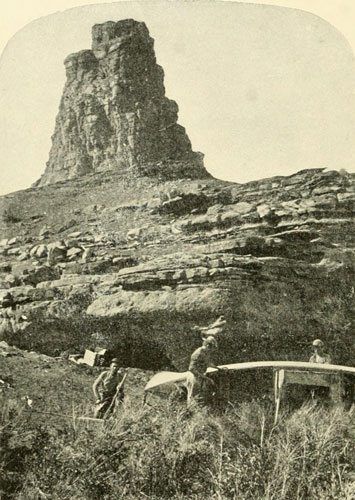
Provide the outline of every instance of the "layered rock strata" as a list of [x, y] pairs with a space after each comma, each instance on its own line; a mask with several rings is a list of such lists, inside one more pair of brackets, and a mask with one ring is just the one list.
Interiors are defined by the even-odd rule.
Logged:
[[223, 312], [228, 322], [225, 334], [221, 337], [219, 359], [225, 362], [265, 359], [307, 359], [311, 338], [320, 337], [327, 341], [336, 362], [354, 364], [353, 334], [355, 323], [354, 308], [355, 246], [355, 176], [350, 174], [313, 169], [303, 171], [289, 177], [278, 177], [239, 185], [211, 179], [204, 181], [169, 181], [158, 184], [150, 179], [115, 178], [104, 174], [20, 192], [0, 199], [0, 209], [3, 213], [2, 231], [5, 237], [0, 243], [0, 295], [9, 311], [11, 303], [32, 322], [23, 332], [10, 334], [5, 339], [26, 348], [36, 348], [49, 354], [56, 350], [71, 350], [98, 345], [113, 348], [123, 362], [132, 366], [164, 368], [167, 359], [175, 369], [186, 369], [189, 355], [201, 340], [192, 327], [196, 324], [204, 325]]
[[192, 151], [191, 144], [184, 128], [177, 123], [179, 106], [165, 96], [163, 69], [157, 64], [152, 39], [145, 24], [128, 19], [116, 22], [106, 22], [92, 27], [92, 49], [69, 55], [64, 61], [67, 77], [56, 121], [49, 158], [45, 172], [36, 184], [40, 186], [97, 172], [135, 169], [137, 173], [149, 175], [160, 174], [168, 178], [186, 176], [196, 178], [209, 176], [203, 165], [203, 155]]

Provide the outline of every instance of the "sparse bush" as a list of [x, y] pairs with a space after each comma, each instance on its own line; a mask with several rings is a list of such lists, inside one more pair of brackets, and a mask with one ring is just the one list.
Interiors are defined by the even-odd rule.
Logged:
[[15, 400], [11, 400], [5, 401], [5, 398], [1, 398], [0, 429], [0, 498], [3, 500], [8, 500], [17, 498], [17, 494], [22, 488], [24, 479], [28, 473], [27, 460], [34, 450], [42, 449], [40, 442], [43, 440], [41, 434], [40, 429], [33, 428], [30, 424], [29, 417], [24, 411], [24, 404], [20, 404]]
[[20, 216], [17, 214], [15, 209], [11, 207], [7, 207], [3, 212], [2, 217], [3, 221], [7, 224], [13, 224], [21, 221], [22, 220]]

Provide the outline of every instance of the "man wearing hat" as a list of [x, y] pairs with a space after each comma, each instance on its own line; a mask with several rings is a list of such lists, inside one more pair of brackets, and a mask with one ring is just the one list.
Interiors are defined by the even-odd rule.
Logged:
[[194, 374], [196, 378], [196, 383], [195, 387], [197, 392], [201, 392], [203, 384], [203, 381], [207, 381], [210, 385], [214, 384], [213, 380], [206, 375], [207, 368], [210, 367], [216, 368], [218, 370], [223, 370], [218, 367], [212, 362], [211, 358], [214, 351], [218, 346], [216, 339], [212, 336], [209, 336], [203, 340], [202, 346], [197, 349], [192, 353], [188, 370]]
[[[108, 410], [112, 411], [117, 401], [122, 402], [124, 398], [124, 391], [125, 371], [119, 367], [119, 363], [117, 358], [113, 358], [111, 362], [109, 370], [102, 372], [93, 384], [93, 390], [96, 400], [96, 405], [94, 415], [95, 418], [102, 418]], [[113, 401], [115, 397], [116, 401]]]
[[315, 363], [326, 364], [330, 364], [331, 362], [331, 357], [327, 354], [324, 351], [324, 345], [323, 341], [319, 339], [315, 339], [312, 344], [314, 352], [309, 361], [310, 362]]

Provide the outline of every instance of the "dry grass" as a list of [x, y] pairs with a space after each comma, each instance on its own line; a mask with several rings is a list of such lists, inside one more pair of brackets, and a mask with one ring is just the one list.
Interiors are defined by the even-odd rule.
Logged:
[[[272, 426], [272, 408], [256, 402], [246, 403], [217, 414], [210, 409], [197, 407], [187, 410], [184, 405], [175, 401], [161, 402], [149, 407], [138, 406], [136, 402], [127, 401], [115, 418], [103, 424], [86, 423], [75, 418], [80, 409], [75, 407], [73, 417], [64, 419], [61, 429], [36, 423], [35, 419], [21, 409], [21, 405], [12, 403], [4, 406], [1, 415], [1, 446], [2, 500], [14, 499], [47, 498], [52, 500], [141, 499], [181, 499], [296, 500], [349, 500], [354, 498], [355, 486], [355, 413], [335, 409], [329, 410], [306, 405], [294, 413], [284, 414], [277, 428]], [[82, 404], [80, 411], [86, 410]]]

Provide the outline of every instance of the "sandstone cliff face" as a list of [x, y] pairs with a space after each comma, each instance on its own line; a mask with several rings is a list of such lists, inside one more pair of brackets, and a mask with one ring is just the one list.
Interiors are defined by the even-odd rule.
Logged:
[[92, 28], [92, 50], [83, 50], [67, 57], [64, 62], [67, 77], [52, 138], [52, 146], [45, 172], [36, 184], [40, 186], [93, 173], [110, 170], [119, 171], [135, 168], [138, 173], [152, 175], [157, 173], [156, 162], [160, 163], [158, 171], [169, 177], [181, 177], [187, 173], [192, 178], [209, 176], [203, 166], [203, 155], [192, 151], [190, 142], [184, 128], [177, 124], [178, 104], [165, 96], [163, 69], [156, 62], [152, 39], [144, 23], [128, 19], [96, 25]]
[[154, 179], [104, 173], [16, 193], [0, 198], [0, 210], [4, 215], [1, 230], [5, 237], [0, 243], [0, 296], [9, 310], [11, 302], [17, 306], [17, 314], [26, 314], [30, 324], [5, 336], [9, 343], [51, 354], [56, 351], [80, 352], [84, 347], [110, 347], [125, 364], [145, 368], [164, 368], [169, 364], [176, 369], [186, 369], [190, 352], [199, 345], [200, 337], [192, 328], [196, 324], [205, 325], [223, 313], [228, 322], [217, 356], [220, 363], [264, 359], [308, 360], [310, 341], [319, 336], [327, 342], [336, 362], [354, 365], [355, 296], [354, 291], [355, 263], [355, 175], [314, 169], [300, 172], [292, 176], [261, 180], [241, 185], [210, 179], [204, 181], [182, 180], [159, 182]]

